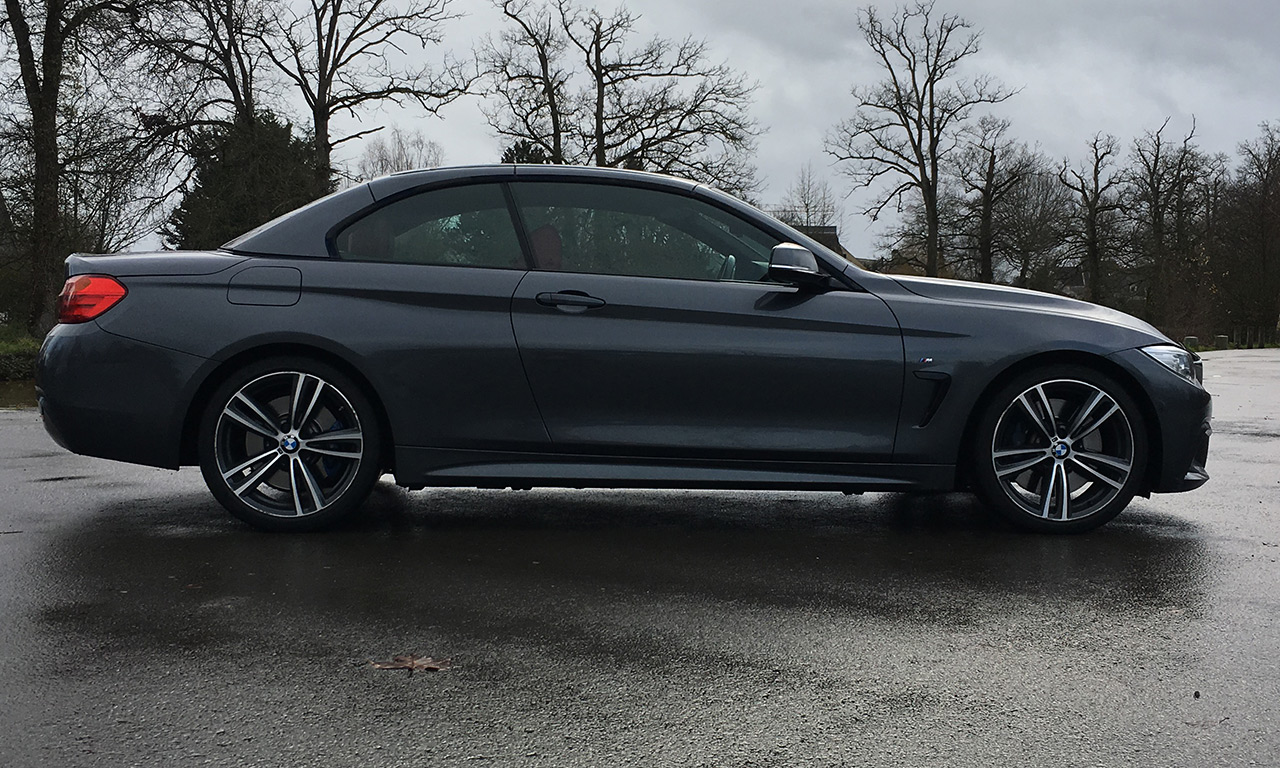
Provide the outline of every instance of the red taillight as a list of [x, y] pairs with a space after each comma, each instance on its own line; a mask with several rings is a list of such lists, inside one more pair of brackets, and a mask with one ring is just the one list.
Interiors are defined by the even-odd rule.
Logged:
[[79, 323], [91, 320], [101, 315], [121, 300], [127, 293], [126, 288], [113, 277], [98, 275], [80, 275], [68, 279], [59, 297], [58, 322], [63, 323]]

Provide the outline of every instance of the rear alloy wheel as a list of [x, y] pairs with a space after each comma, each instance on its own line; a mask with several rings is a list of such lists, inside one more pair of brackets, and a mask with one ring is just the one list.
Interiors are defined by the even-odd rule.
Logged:
[[1025, 374], [1006, 386], [991, 400], [980, 425], [973, 468], [980, 493], [988, 503], [1020, 527], [1043, 532], [1078, 532], [1093, 529], [1114, 518], [1132, 499], [1145, 476], [1148, 449], [1144, 422], [1138, 406], [1117, 382], [1091, 369], [1057, 366]]
[[364, 502], [379, 474], [380, 437], [376, 415], [361, 390], [339, 371], [321, 363], [301, 358], [260, 361], [239, 371], [214, 392], [201, 423], [200, 460], [202, 473], [212, 493], [233, 515], [260, 529], [282, 531], [312, 530], [331, 524], [355, 511]]

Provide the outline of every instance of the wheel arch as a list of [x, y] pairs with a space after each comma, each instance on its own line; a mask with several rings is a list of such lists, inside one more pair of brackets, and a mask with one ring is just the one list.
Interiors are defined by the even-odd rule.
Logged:
[[241, 350], [224, 360], [206, 376], [197, 389], [186, 410], [180, 435], [180, 461], [183, 466], [199, 464], [197, 442], [200, 418], [216, 388], [236, 371], [252, 363], [275, 357], [304, 357], [332, 366], [353, 380], [373, 405], [378, 418], [382, 436], [381, 461], [387, 469], [394, 470], [394, 442], [391, 423], [384, 404], [377, 390], [366, 376], [349, 360], [336, 352], [303, 342], [289, 341], [265, 343]]
[[[981, 415], [996, 392], [1016, 377], [1034, 369], [1063, 364], [1084, 366], [1116, 380], [1139, 406], [1144, 421], [1149, 454], [1142, 485], [1139, 492], [1148, 496], [1162, 465], [1162, 444], [1158, 416], [1149, 395], [1130, 372], [1115, 362], [1097, 354], [1075, 350], [1059, 350], [1032, 355], [1012, 363], [992, 378], [976, 399], [966, 421], [960, 444], [962, 449], [973, 441]], [[969, 462], [958, 462], [957, 467], [959, 485], [969, 487], [971, 483]]]

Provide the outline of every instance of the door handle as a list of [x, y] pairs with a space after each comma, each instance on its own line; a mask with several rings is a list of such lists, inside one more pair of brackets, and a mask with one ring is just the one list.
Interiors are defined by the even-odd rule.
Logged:
[[557, 308], [569, 312], [579, 312], [605, 306], [605, 301], [581, 292], [571, 291], [545, 292], [536, 295], [536, 300], [540, 305]]

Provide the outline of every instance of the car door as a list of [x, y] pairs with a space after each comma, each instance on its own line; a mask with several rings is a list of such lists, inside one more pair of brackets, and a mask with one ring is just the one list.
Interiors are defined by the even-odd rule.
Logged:
[[334, 241], [335, 258], [307, 263], [308, 299], [322, 297], [325, 313], [345, 320], [340, 324], [328, 322], [334, 341], [360, 354], [363, 368], [392, 418], [394, 437], [398, 446], [457, 449], [544, 450], [549, 441], [523, 371], [509, 317], [512, 294], [528, 268], [505, 193], [499, 183], [478, 183], [402, 194], [336, 231]]
[[899, 327], [887, 306], [877, 296], [853, 290], [807, 291], [766, 281], [769, 251], [779, 238], [727, 211], [677, 191], [596, 183], [517, 181], [512, 188], [536, 268], [521, 281], [512, 302], [512, 322], [530, 384], [556, 451], [701, 458], [782, 458], [867, 461], [891, 456], [902, 384], [903, 356]]

